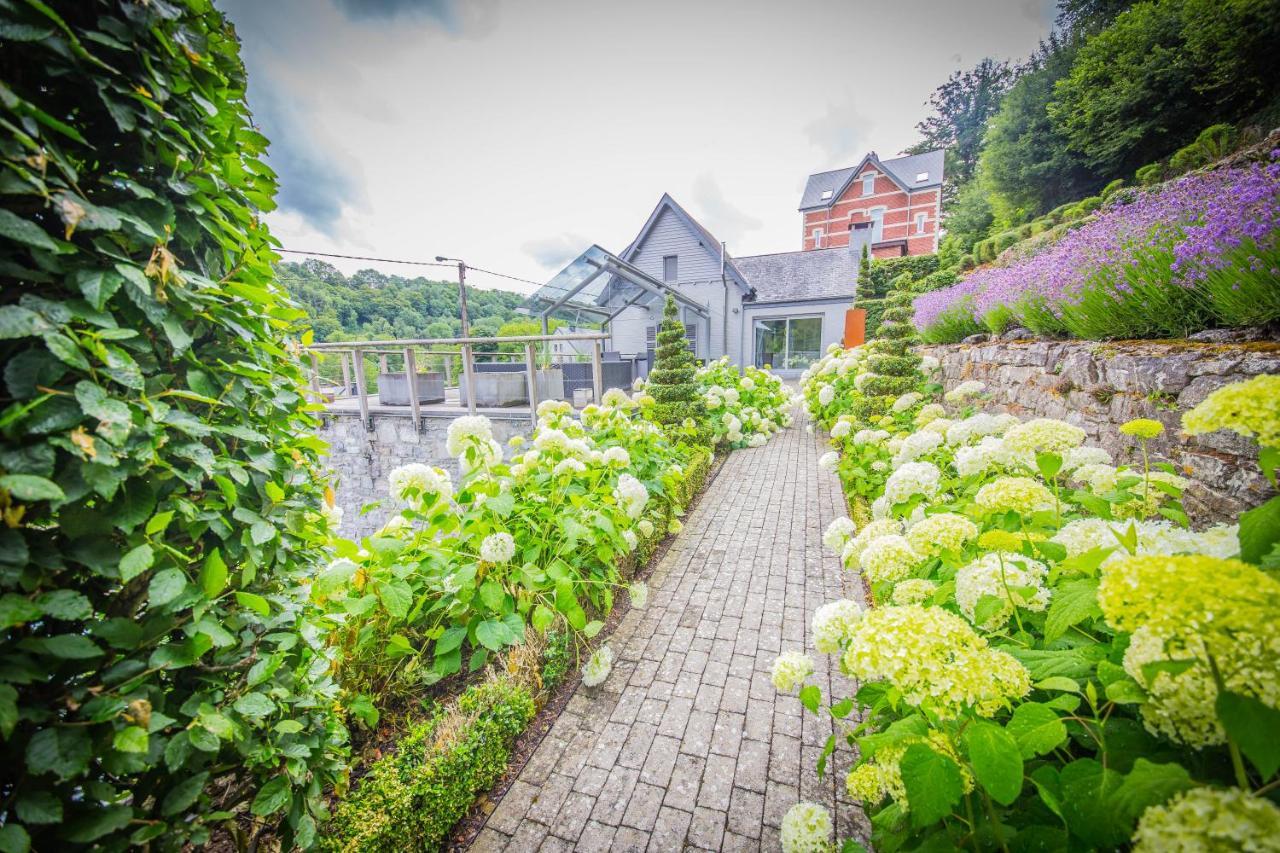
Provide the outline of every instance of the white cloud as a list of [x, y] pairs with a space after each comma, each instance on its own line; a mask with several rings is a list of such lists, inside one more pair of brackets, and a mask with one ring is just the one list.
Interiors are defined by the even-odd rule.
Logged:
[[558, 271], [588, 248], [592, 241], [577, 234], [566, 233], [558, 235], [529, 240], [522, 244], [521, 249], [541, 266], [549, 270]]
[[710, 173], [702, 173], [694, 181], [692, 189], [697, 218], [716, 237], [735, 247], [740, 245], [746, 232], [757, 230], [764, 226], [762, 220], [743, 211], [729, 202], [716, 179]]

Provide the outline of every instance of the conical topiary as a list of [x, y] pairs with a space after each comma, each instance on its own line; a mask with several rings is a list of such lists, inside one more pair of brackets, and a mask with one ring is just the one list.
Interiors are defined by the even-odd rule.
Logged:
[[655, 364], [647, 380], [646, 391], [656, 400], [652, 418], [666, 427], [680, 424], [687, 418], [692, 418], [700, 428], [706, 419], [704, 406], [695, 381], [696, 368], [694, 356], [689, 349], [684, 326], [680, 321], [675, 300], [668, 294], [665, 305], [663, 319], [658, 331]]
[[916, 331], [912, 323], [913, 279], [907, 272], [895, 279], [886, 300], [881, 323], [873, 340], [866, 345], [869, 355], [867, 363], [872, 375], [861, 387], [864, 397], [858, 403], [855, 415], [864, 420], [887, 413], [897, 397], [915, 389], [923, 378], [919, 370], [921, 358], [911, 349], [917, 340]]

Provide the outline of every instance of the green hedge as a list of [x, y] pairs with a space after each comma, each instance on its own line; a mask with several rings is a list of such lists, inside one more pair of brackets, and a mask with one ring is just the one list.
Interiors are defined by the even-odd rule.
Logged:
[[0, 806], [0, 850], [173, 849], [202, 844], [233, 813], [251, 814], [258, 828], [288, 819], [279, 835], [286, 847], [312, 843], [325, 787], [345, 777], [346, 735], [323, 636], [299, 591], [328, 532], [320, 515], [325, 477], [293, 342], [302, 315], [273, 281], [271, 237], [260, 221], [276, 193], [274, 173], [261, 161], [267, 141], [252, 128], [245, 99], [245, 74], [233, 28], [207, 1], [0, 2], [0, 153], [4, 167], [0, 190], [0, 363], [4, 368], [4, 411], [0, 428], [0, 648], [0, 757], [7, 777]]
[[860, 282], [858, 288], [860, 298], [859, 307], [866, 307], [860, 299], [883, 298], [889, 291], [895, 278], [905, 273], [914, 278], [923, 278], [939, 269], [938, 255], [918, 255], [876, 260], [872, 261], [866, 283]]
[[323, 849], [333, 851], [391, 851], [439, 849], [456, 822], [467, 813], [477, 794], [491, 787], [505, 772], [512, 744], [536, 714], [535, 702], [528, 689], [508, 677], [500, 677], [469, 687], [452, 706], [438, 710], [432, 718], [414, 726], [397, 744], [395, 754], [377, 761], [350, 794], [338, 806], [322, 842]]

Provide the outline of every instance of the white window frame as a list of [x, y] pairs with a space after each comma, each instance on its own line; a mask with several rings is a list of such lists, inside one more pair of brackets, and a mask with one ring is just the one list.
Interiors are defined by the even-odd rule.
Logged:
[[[871, 239], [871, 243], [875, 244], [883, 241], [883, 234], [885, 225], [884, 220], [888, 208], [884, 206], [872, 207], [867, 211], [867, 215], [872, 223], [871, 227], [872, 231]], [[879, 219], [875, 216], [879, 213]]]
[[[797, 320], [815, 319], [819, 321], [819, 345], [818, 354], [820, 358], [823, 349], [821, 343], [826, 331], [825, 314], [774, 314], [751, 317], [752, 349], [752, 364], [759, 360], [760, 355], [755, 349], [755, 323], [766, 321], [782, 321], [784, 325], [784, 342], [783, 359], [784, 365], [790, 361], [791, 351], [791, 322]], [[775, 370], [799, 370], [802, 369], [776, 365], [770, 365]]]
[[814, 241], [814, 249], [821, 248], [822, 238], [824, 235], [824, 229], [820, 227], [816, 227], [811, 230], [811, 239]]
[[924, 234], [926, 225], [928, 220], [928, 212], [917, 212], [915, 215], [915, 234]]
[[875, 195], [874, 184], [877, 173], [873, 171], [864, 174], [859, 177], [862, 182], [862, 188], [861, 195], [864, 197]]

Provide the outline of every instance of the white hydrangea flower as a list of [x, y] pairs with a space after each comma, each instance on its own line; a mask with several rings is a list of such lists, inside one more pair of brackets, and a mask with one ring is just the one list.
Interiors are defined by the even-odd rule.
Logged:
[[891, 439], [890, 433], [882, 429], [861, 429], [853, 436], [853, 444], [857, 446], [861, 446], [869, 444], [878, 445], [882, 444]]
[[642, 390], [645, 386], [645, 381], [642, 377], [638, 377], [633, 381], [632, 386], [633, 391], [638, 391]]
[[781, 692], [788, 693], [795, 691], [801, 686], [806, 678], [814, 672], [814, 664], [811, 658], [799, 651], [791, 651], [780, 654], [774, 661], [771, 671], [771, 679], [776, 689]]
[[621, 389], [613, 388], [604, 392], [601, 399], [603, 405], [621, 409], [628, 409], [633, 408], [637, 405], [627, 393]]
[[764, 446], [767, 442], [766, 436], [763, 434], [754, 434], [747, 441], [749, 447], [759, 447]]
[[612, 671], [614, 656], [610, 647], [606, 644], [595, 650], [589, 657], [582, 667], [581, 673], [583, 684], [588, 687], [594, 687], [604, 682]]
[[412, 529], [412, 522], [402, 515], [398, 514], [388, 519], [379, 531], [379, 535], [388, 536], [393, 536], [401, 532]]
[[566, 448], [569, 438], [562, 430], [551, 428], [539, 429], [533, 443], [536, 450], [545, 451]]
[[891, 408], [893, 412], [898, 413], [904, 412], [916, 405], [924, 397], [920, 393], [914, 392], [909, 392], [902, 395], [895, 400]]
[[638, 538], [634, 532], [630, 530], [625, 530], [622, 534], [623, 538], [626, 543], [629, 552], [634, 551], [638, 545]]
[[391, 470], [389, 476], [390, 496], [397, 500], [407, 500], [409, 490], [415, 490], [420, 495], [434, 495], [447, 500], [452, 494], [452, 484], [449, 474], [442, 469], [418, 463], [410, 463]]
[[921, 430], [905, 437], [896, 452], [894, 463], [895, 467], [911, 462], [937, 449], [943, 442], [943, 436], [935, 431]]
[[878, 375], [869, 371], [857, 375], [854, 379], [854, 386], [858, 391], [862, 391], [866, 384]]
[[1038, 418], [1015, 425], [1004, 433], [1004, 440], [1006, 445], [1016, 451], [1021, 451], [1033, 454], [1043, 452], [1062, 453], [1071, 448], [1078, 447], [1084, 442], [1086, 435], [1083, 429], [1061, 420], [1049, 418]]
[[[1043, 585], [1049, 569], [1042, 563], [1013, 552], [990, 552], [961, 568], [955, 576], [956, 604], [968, 619], [984, 630], [995, 630], [1004, 624], [1012, 614], [1015, 604], [1022, 609], [1038, 612], [1044, 610], [1050, 598], [1050, 590]], [[983, 596], [994, 597], [1002, 602], [1002, 606], [978, 625], [976, 609]]]
[[641, 519], [636, 526], [639, 533], [647, 539], [652, 537], [655, 529], [653, 523], [648, 519]]
[[1280, 851], [1280, 808], [1267, 799], [1236, 788], [1216, 788], [1200, 787], [1176, 794], [1164, 804], [1150, 806], [1143, 812], [1132, 840], [1134, 853], [1191, 853], [1195, 851]]
[[842, 552], [849, 539], [856, 534], [857, 530], [856, 524], [846, 516], [842, 516], [835, 519], [826, 527], [822, 539], [824, 546], [838, 554]]
[[932, 423], [945, 415], [945, 410], [942, 405], [935, 403], [929, 403], [922, 407], [915, 417], [914, 422], [919, 427], [923, 427]]
[[953, 462], [957, 472], [965, 478], [995, 470], [1009, 470], [1017, 468], [1031, 468], [1034, 464], [1034, 457], [1024, 453], [1014, 451], [1006, 445], [1003, 438], [995, 436], [986, 436], [977, 445], [957, 448]]
[[823, 853], [831, 849], [833, 828], [831, 815], [823, 806], [814, 803], [802, 801], [792, 806], [784, 816], [780, 832], [780, 842], [783, 853]]
[[495, 564], [504, 564], [510, 562], [514, 556], [516, 547], [513, 537], [505, 532], [497, 532], [485, 537], [480, 546], [480, 556], [483, 561]]
[[648, 585], [642, 581], [636, 581], [629, 585], [628, 590], [631, 606], [637, 609], [643, 609], [647, 603], [649, 591]]
[[615, 497], [624, 510], [631, 518], [636, 519], [640, 517], [649, 498], [648, 490], [641, 481], [629, 474], [622, 474], [614, 491]]
[[586, 465], [581, 461], [575, 458], [567, 458], [562, 460], [553, 467], [553, 475], [559, 477], [567, 474], [571, 476], [577, 473], [581, 473], [586, 471]]
[[1111, 454], [1103, 448], [1094, 446], [1082, 446], [1068, 449], [1061, 454], [1062, 462], [1061, 471], [1070, 472], [1084, 465], [1094, 464], [1111, 465], [1113, 461]]
[[956, 403], [962, 402], [966, 399], [981, 393], [985, 390], [985, 384], [979, 381], [973, 380], [968, 380], [961, 383], [953, 389], [944, 394], [944, 398], [947, 402]]
[[631, 463], [630, 455], [626, 449], [618, 446], [606, 448], [603, 454], [603, 459], [605, 463], [623, 468], [629, 467]]
[[468, 445], [468, 439], [474, 440], [481, 443], [486, 443], [492, 439], [492, 426], [490, 421], [487, 417], [480, 415], [468, 415], [453, 420], [448, 427], [446, 439], [446, 449], [449, 454], [456, 457], [463, 453]]
[[837, 654], [840, 650], [841, 644], [849, 635], [853, 627], [862, 616], [862, 607], [856, 602], [845, 598], [822, 605], [816, 610], [812, 622], [815, 649], [822, 654]]
[[947, 428], [945, 438], [948, 445], [954, 447], [968, 444], [976, 439], [995, 434], [1002, 430], [996, 417], [983, 411], [969, 417], [953, 423]]
[[846, 543], [841, 555], [842, 561], [846, 568], [856, 568], [863, 551], [872, 540], [887, 535], [902, 533], [902, 523], [895, 519], [880, 519], [871, 522], [864, 526], [860, 532]]
[[852, 429], [852, 424], [846, 420], [841, 420], [832, 426], [830, 433], [831, 438], [836, 439], [841, 439], [848, 435]]
[[1100, 518], [1087, 518], [1068, 522], [1049, 540], [1066, 548], [1068, 557], [1074, 557], [1092, 550], [1102, 548], [1120, 548], [1120, 542], [1113, 531], [1112, 523]]
[[953, 513], [939, 513], [924, 518], [911, 526], [906, 535], [908, 540], [917, 551], [925, 555], [936, 556], [946, 551], [959, 552], [965, 544], [978, 536], [979, 528], [967, 517]]
[[935, 357], [929, 355], [925, 355], [920, 357], [919, 369], [926, 374], [932, 374], [941, 368], [941, 361]]
[[824, 385], [819, 389], [818, 396], [819, 403], [823, 406], [829, 405], [834, 401], [835, 395], [835, 389], [830, 385]]
[[829, 451], [821, 456], [818, 460], [818, 466], [824, 470], [833, 470], [836, 466], [839, 460], [838, 454], [833, 451]]
[[750, 391], [755, 389], [755, 382], [749, 377], [743, 377], [740, 382], [741, 387], [743, 390]]
[[941, 471], [936, 465], [928, 462], [907, 462], [894, 471], [885, 482], [883, 497], [891, 504], [901, 503], [918, 494], [930, 499], [937, 495], [940, 487]]

